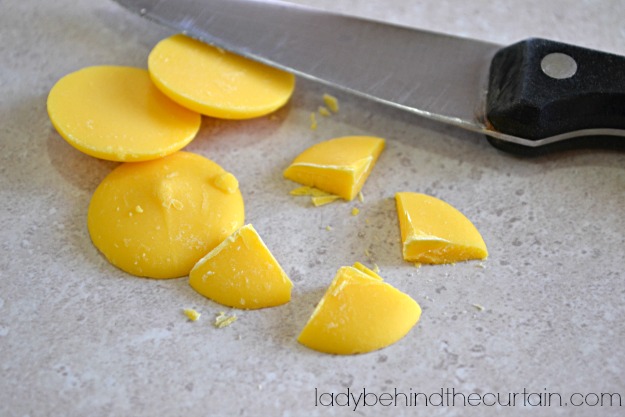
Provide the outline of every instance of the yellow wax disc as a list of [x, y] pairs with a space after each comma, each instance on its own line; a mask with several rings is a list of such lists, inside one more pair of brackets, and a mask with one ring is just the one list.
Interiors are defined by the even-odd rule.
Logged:
[[194, 138], [200, 128], [201, 116], [175, 103], [158, 90], [151, 81], [147, 71], [139, 68], [108, 66], [98, 66], [85, 68], [65, 76], [56, 83], [49, 94], [47, 102], [48, 113], [52, 123], [61, 136], [77, 149], [85, 153], [98, 158], [117, 161], [144, 161], [168, 155], [184, 147]]
[[188, 108], [209, 116], [226, 119], [248, 119], [268, 114], [283, 106], [289, 99], [294, 89], [295, 77], [291, 74], [216, 48], [179, 34], [162, 40], [154, 48], [148, 57], [148, 66], [151, 77], [158, 88], [175, 101]]
[[244, 203], [239, 189], [225, 188], [218, 185], [226, 172], [217, 164], [199, 155], [186, 152], [178, 152], [163, 158], [151, 161], [122, 164], [109, 174], [97, 188], [91, 200], [88, 212], [88, 227], [93, 243], [112, 264], [133, 275], [154, 278], [173, 278], [187, 275], [197, 261], [244, 224]]

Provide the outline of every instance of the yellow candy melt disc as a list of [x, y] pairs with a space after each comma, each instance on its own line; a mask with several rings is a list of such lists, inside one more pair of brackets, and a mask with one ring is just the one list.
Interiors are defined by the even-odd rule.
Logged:
[[158, 88], [175, 101], [188, 108], [208, 116], [226, 119], [248, 119], [268, 114], [283, 106], [291, 96], [295, 85], [294, 75], [219, 49], [179, 34], [163, 40], [156, 45], [149, 55], [148, 66], [151, 77]]
[[122, 164], [109, 174], [97, 188], [91, 200], [88, 212], [88, 229], [94, 244], [112, 264], [133, 275], [154, 278], [173, 278], [187, 275], [197, 261], [244, 224], [244, 206], [242, 196], [238, 188], [226, 188], [220, 185], [226, 172], [217, 164], [199, 155], [186, 152], [178, 152], [160, 159], [151, 161]]
[[50, 91], [47, 102], [48, 113], [52, 123], [61, 136], [74, 147], [87, 154], [102, 159], [117, 161], [145, 161], [165, 156], [181, 149], [195, 137], [200, 127], [201, 119], [200, 115], [179, 105], [160, 92], [152, 83], [147, 71], [139, 68], [111, 66], [96, 66], [85, 68], [67, 75], [59, 80]]
[[297, 339], [302, 344], [317, 351], [335, 354], [348, 354], [365, 353], [388, 346], [403, 338], [418, 321], [421, 314], [421, 308], [410, 296], [385, 283], [379, 275], [357, 262], [353, 267], [341, 267]]

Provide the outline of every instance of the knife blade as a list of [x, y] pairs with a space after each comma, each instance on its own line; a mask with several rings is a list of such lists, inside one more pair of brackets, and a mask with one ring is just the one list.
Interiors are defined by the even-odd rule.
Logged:
[[503, 150], [519, 153], [536, 153], [545, 149], [575, 146], [623, 146], [625, 139], [625, 57], [542, 39], [528, 39], [507, 47], [490, 43], [333, 13], [278, 0], [114, 0], [128, 10], [199, 40], [316, 81], [441, 122], [486, 135], [492, 144]]

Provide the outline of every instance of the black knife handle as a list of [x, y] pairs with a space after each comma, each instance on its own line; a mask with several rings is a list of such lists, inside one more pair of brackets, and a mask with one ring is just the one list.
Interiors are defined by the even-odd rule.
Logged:
[[[498, 51], [491, 62], [486, 108], [486, 117], [494, 130], [514, 136], [533, 141], [571, 132], [588, 129], [625, 129], [625, 57], [543, 39], [532, 38], [517, 43]], [[586, 137], [573, 140], [577, 146], [590, 146], [606, 142], [606, 138]], [[625, 137], [614, 136], [609, 140], [618, 145], [625, 145]], [[493, 139], [493, 145], [502, 145], [501, 141]]]

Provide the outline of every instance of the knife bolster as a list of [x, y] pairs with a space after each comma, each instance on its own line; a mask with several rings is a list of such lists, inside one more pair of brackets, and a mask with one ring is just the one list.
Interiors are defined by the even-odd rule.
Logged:
[[615, 55], [543, 39], [531, 38], [499, 50], [491, 62], [486, 108], [487, 119], [495, 130], [524, 139], [536, 140], [585, 129], [625, 129], [625, 57]]

